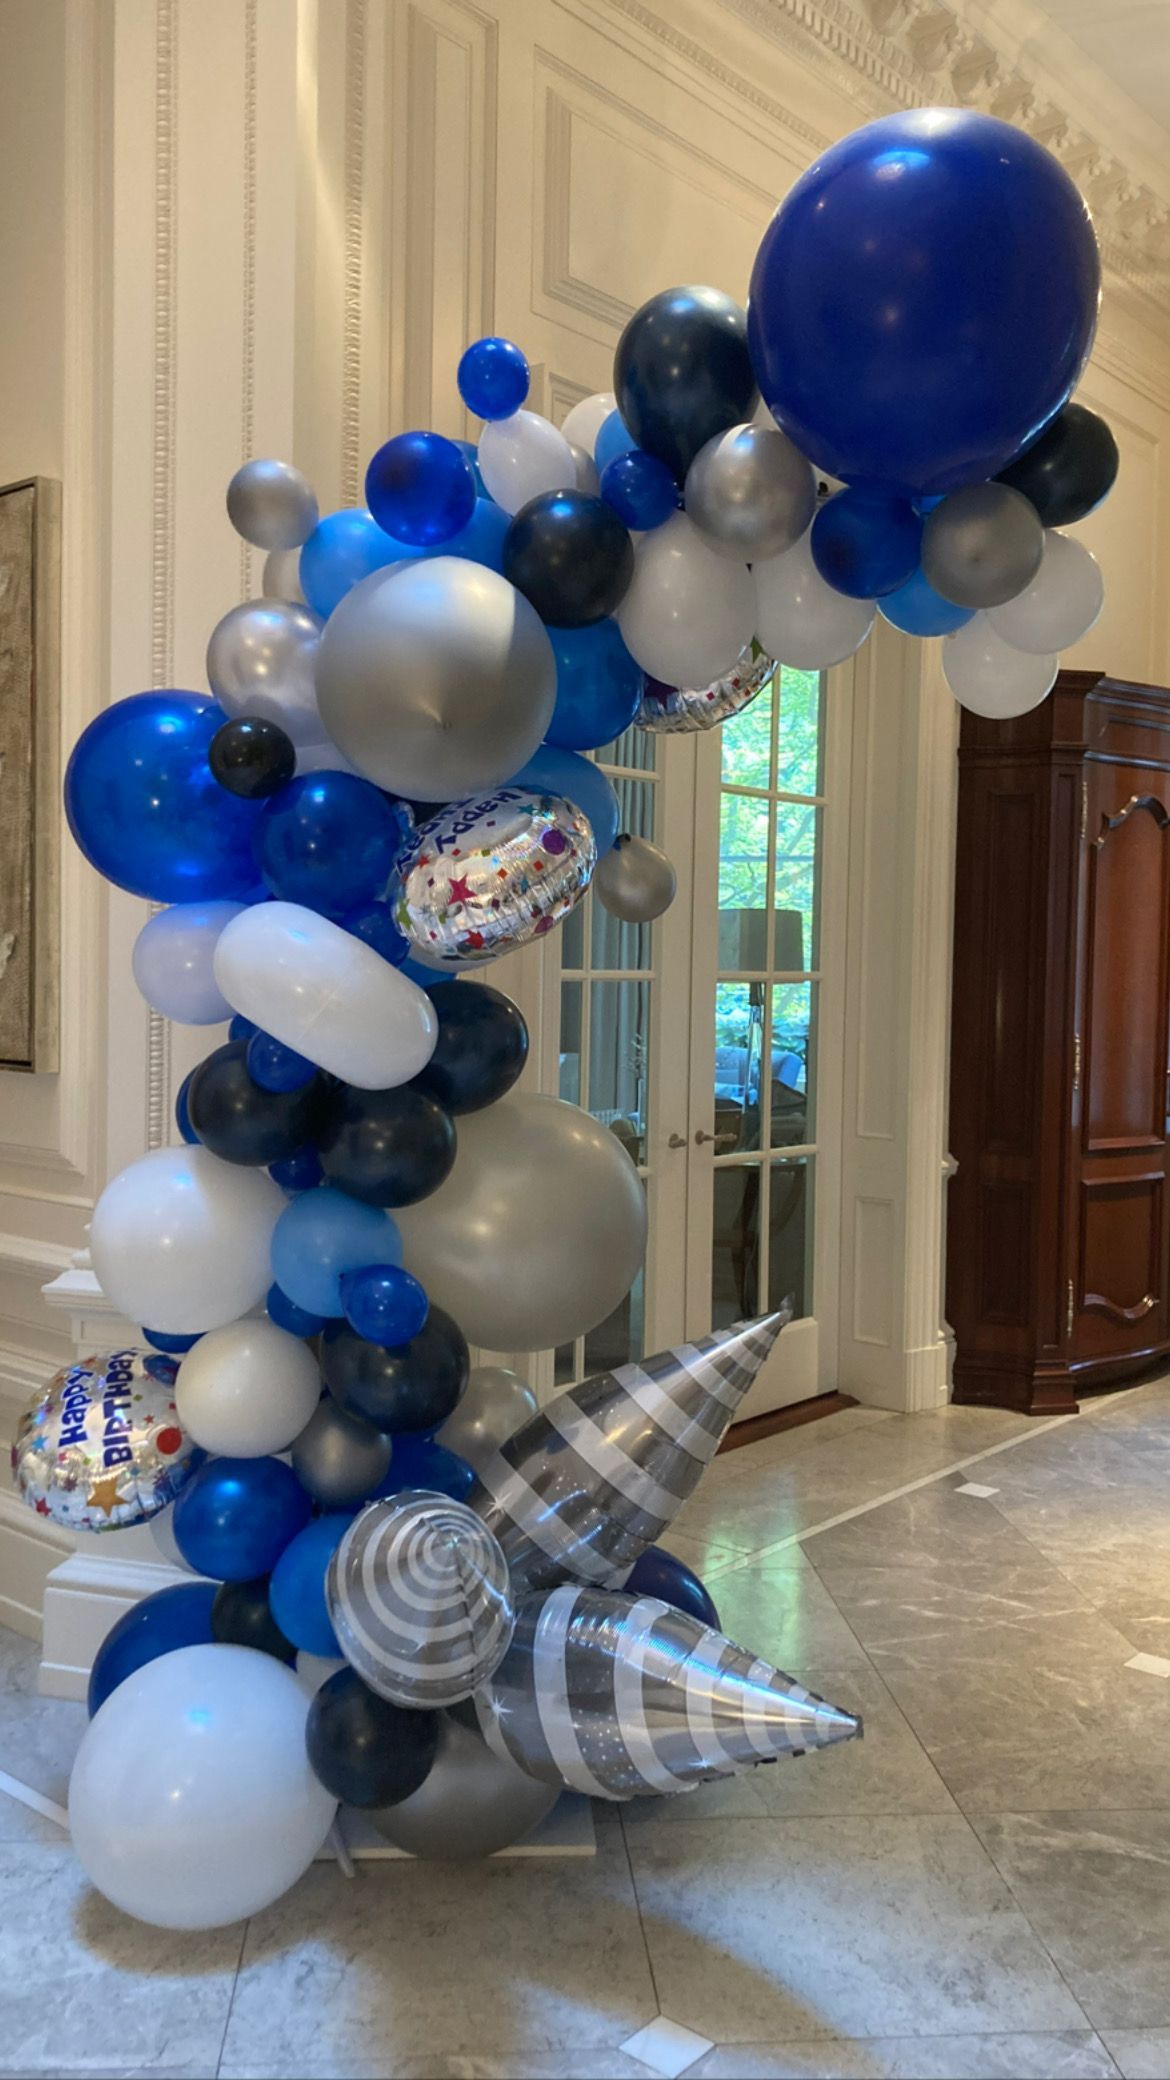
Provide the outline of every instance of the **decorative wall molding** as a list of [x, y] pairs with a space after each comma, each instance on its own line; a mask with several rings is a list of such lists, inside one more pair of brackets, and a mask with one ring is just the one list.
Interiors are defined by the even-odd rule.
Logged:
[[363, 260], [363, 200], [366, 110], [366, 56], [367, 0], [346, 0], [344, 106], [343, 282], [341, 436], [340, 478], [343, 504], [357, 504], [361, 482], [361, 389]]
[[[155, 0], [155, 191], [153, 312], [154, 322], [152, 496], [151, 647], [151, 684], [157, 688], [173, 684], [174, 646], [175, 489], [177, 368], [176, 237], [178, 154], [178, 0]], [[156, 1149], [168, 1140], [171, 1038], [169, 1023], [152, 1007], [148, 1013], [146, 1105], [146, 1147]]]
[[[243, 220], [241, 418], [240, 462], [247, 463], [255, 453], [255, 367], [257, 186], [258, 0], [243, 0], [243, 117], [242, 216]], [[253, 596], [253, 547], [241, 537], [240, 546], [240, 597], [243, 602]]]

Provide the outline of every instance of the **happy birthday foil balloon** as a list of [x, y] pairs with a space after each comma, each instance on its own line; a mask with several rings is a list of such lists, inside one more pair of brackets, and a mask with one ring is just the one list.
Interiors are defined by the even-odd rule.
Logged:
[[862, 1722], [704, 1624], [654, 1598], [623, 1595], [566, 1585], [522, 1604], [511, 1646], [493, 1676], [476, 1694], [476, 1710], [485, 1739], [498, 1755], [509, 1758], [541, 1781], [562, 1784], [593, 1797], [622, 1801], [643, 1793], [674, 1793], [769, 1762], [860, 1736]]
[[788, 1303], [779, 1311], [589, 1379], [559, 1394], [502, 1446], [477, 1462], [477, 1482], [467, 1502], [500, 1541], [517, 1597], [575, 1577], [598, 1587], [619, 1588], [642, 1551], [659, 1540], [694, 1490], [792, 1311]]
[[649, 676], [634, 721], [637, 726], [654, 733], [684, 733], [705, 732], [743, 711], [759, 694], [776, 669], [775, 662], [753, 638], [730, 671], [703, 689], [674, 688]]
[[545, 933], [567, 916], [587, 889], [597, 857], [593, 830], [584, 815], [567, 799], [525, 786], [514, 785], [452, 804], [417, 830], [414, 849], [403, 866], [395, 915], [400, 929], [428, 964], [455, 969], [490, 960]]
[[35, 1512], [70, 1528], [100, 1531], [124, 1528], [154, 1516], [173, 1500], [204, 1457], [177, 1419], [174, 1395], [177, 1360], [148, 1350], [126, 1349], [112, 1353], [85, 1357], [61, 1372], [37, 1395], [21, 1420], [12, 1450], [13, 1471], [20, 1495]]

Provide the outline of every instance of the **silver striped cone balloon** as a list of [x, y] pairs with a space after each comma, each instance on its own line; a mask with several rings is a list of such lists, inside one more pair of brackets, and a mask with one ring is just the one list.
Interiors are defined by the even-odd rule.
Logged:
[[744, 710], [757, 697], [776, 669], [775, 662], [754, 639], [744, 650], [730, 671], [708, 686], [700, 688], [675, 688], [649, 678], [633, 723], [650, 733], [692, 733], [708, 731]]
[[476, 1694], [476, 1709], [487, 1744], [545, 1783], [560, 1783], [591, 1796], [621, 1801], [643, 1793], [678, 1793], [706, 1781], [861, 1735], [860, 1718], [831, 1704], [694, 1618], [657, 1600], [564, 1585], [521, 1606], [511, 1647], [492, 1677]]
[[557, 1396], [498, 1450], [482, 1457], [468, 1503], [500, 1540], [516, 1597], [574, 1577], [600, 1587], [619, 1588], [639, 1555], [668, 1528], [696, 1486], [792, 1311], [788, 1302], [780, 1311], [589, 1379]]
[[332, 1557], [326, 1579], [326, 1600], [342, 1653], [361, 1678], [379, 1695], [401, 1706], [434, 1710], [463, 1700], [492, 1673], [507, 1649], [515, 1622], [506, 1562], [492, 1533], [465, 1505], [428, 1491], [409, 1491], [400, 1496], [371, 1503], [355, 1518]]

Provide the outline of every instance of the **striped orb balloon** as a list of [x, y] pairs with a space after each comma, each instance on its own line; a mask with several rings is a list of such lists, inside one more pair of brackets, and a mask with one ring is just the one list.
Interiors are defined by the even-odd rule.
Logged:
[[472, 1510], [437, 1493], [415, 1491], [369, 1504], [350, 1525], [331, 1560], [326, 1581], [327, 1604], [342, 1652], [357, 1674], [379, 1695], [401, 1706], [434, 1710], [463, 1700], [493, 1672], [508, 1648], [514, 1625], [507, 1566], [497, 1540]]

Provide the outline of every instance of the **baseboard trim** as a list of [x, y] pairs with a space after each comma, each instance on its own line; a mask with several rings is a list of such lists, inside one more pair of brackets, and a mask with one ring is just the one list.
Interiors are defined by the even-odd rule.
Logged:
[[842, 1410], [859, 1405], [856, 1396], [835, 1391], [731, 1425], [719, 1448], [719, 1455], [753, 1444], [780, 1432], [800, 1427]]
[[42, 1637], [42, 1613], [47, 1581], [55, 1569], [72, 1554], [73, 1542], [69, 1534], [49, 1520], [38, 1517], [11, 1491], [0, 1491], [0, 1623], [35, 1641]]
[[133, 1559], [84, 1548], [70, 1553], [47, 1577], [44, 1590], [43, 1652], [38, 1687], [43, 1695], [84, 1700], [94, 1659], [107, 1632], [137, 1601], [162, 1589], [199, 1578], [162, 1560]]

